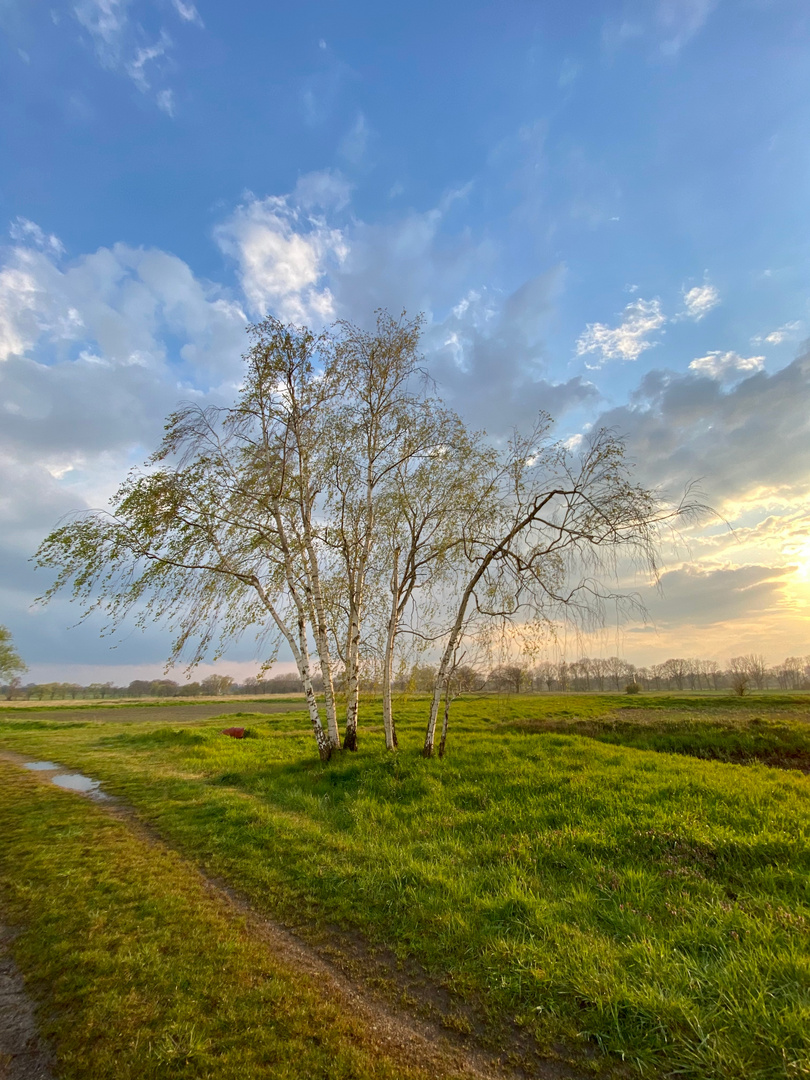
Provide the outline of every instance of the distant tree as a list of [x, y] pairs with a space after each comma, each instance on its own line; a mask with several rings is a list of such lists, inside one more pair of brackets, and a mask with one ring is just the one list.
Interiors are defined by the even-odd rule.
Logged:
[[98, 682], [92, 683], [88, 686], [88, 691], [91, 697], [104, 699], [112, 695], [114, 688], [112, 681], [108, 681], [103, 683]]
[[657, 690], [660, 690], [667, 679], [667, 672], [666, 665], [662, 663], [651, 665], [650, 671], [650, 675], [653, 687]]
[[455, 669], [454, 676], [454, 680], [459, 692], [468, 692], [482, 689], [485, 682], [485, 678], [476, 668], [469, 664], [461, 664]]
[[562, 691], [568, 691], [570, 687], [570, 664], [564, 660], [561, 660], [555, 665], [554, 676], [558, 689]]
[[151, 682], [148, 680], [132, 680], [127, 689], [128, 695], [138, 697], [146, 695], [150, 693]]
[[149, 691], [153, 696], [162, 697], [172, 697], [177, 695], [179, 688], [176, 681], [169, 679], [156, 679], [151, 682]]
[[[14, 646], [11, 633], [5, 626], [0, 625], [0, 681], [10, 680], [26, 671], [27, 667], [17, 652]], [[10, 686], [8, 696], [13, 692]]]
[[700, 662], [701, 667], [701, 671], [706, 681], [706, 687], [711, 689], [718, 690], [721, 686], [723, 675], [722, 670], [719, 664], [716, 660], [705, 660]]
[[750, 686], [751, 679], [747, 657], [743, 656], [739, 657], [731, 658], [729, 662], [729, 667], [730, 685], [736, 695], [742, 696], [746, 693]]
[[220, 696], [228, 692], [235, 680], [230, 676], [213, 673], [201, 681], [201, 688], [203, 693]]
[[649, 689], [653, 681], [650, 669], [647, 667], [637, 667], [635, 674], [635, 681], [644, 689]]
[[748, 654], [743, 658], [746, 664], [749, 677], [756, 689], [760, 690], [764, 689], [768, 672], [768, 668], [763, 654]]
[[551, 661], [543, 661], [535, 668], [533, 681], [535, 686], [540, 689], [551, 691], [554, 685], [556, 674], [556, 667]]
[[674, 683], [674, 689], [683, 690], [684, 688], [689, 666], [686, 660], [682, 658], [670, 658], [664, 662], [663, 667], [666, 678], [671, 689]]
[[588, 658], [581, 658], [571, 664], [571, 675], [574, 689], [581, 690], [589, 690], [591, 686], [591, 679], [592, 661]]
[[607, 673], [614, 688], [618, 691], [626, 681], [633, 676], [634, 667], [626, 661], [617, 656], [607, 657], [606, 664]]
[[787, 657], [782, 663], [775, 668], [775, 676], [779, 686], [783, 689], [798, 690], [804, 687], [806, 680], [804, 659], [800, 657]]
[[527, 667], [517, 664], [501, 664], [494, 668], [490, 673], [488, 681], [497, 689], [506, 689], [515, 693], [520, 693], [530, 683], [530, 672]]
[[608, 661], [603, 658], [595, 657], [588, 660], [589, 671], [589, 675], [592, 686], [600, 691], [604, 691], [606, 679], [609, 677]]
[[436, 679], [436, 668], [431, 665], [414, 665], [411, 670], [408, 682], [408, 689], [424, 692], [432, 690]]
[[7, 700], [13, 700], [15, 696], [24, 692], [22, 688], [21, 678], [18, 676], [14, 676], [10, 679], [6, 688]]

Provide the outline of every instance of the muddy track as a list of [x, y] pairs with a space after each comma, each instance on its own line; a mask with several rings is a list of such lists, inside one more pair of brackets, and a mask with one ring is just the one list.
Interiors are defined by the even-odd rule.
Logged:
[[[221, 881], [208, 876], [196, 867], [204, 888], [243, 919], [251, 933], [268, 947], [274, 958], [295, 974], [302, 974], [374, 1037], [381, 1050], [401, 1065], [423, 1068], [438, 1078], [462, 1077], [474, 1080], [575, 1080], [628, 1074], [624, 1071], [594, 1070], [595, 1060], [590, 1061], [587, 1074], [561, 1061], [543, 1057], [527, 1036], [516, 1027], [502, 1030], [495, 1038], [479, 1019], [478, 1011], [432, 979], [415, 964], [402, 966], [391, 953], [370, 948], [359, 935], [350, 935], [338, 929], [313, 931], [306, 939], [288, 927], [258, 913], [245, 898]], [[137, 837], [152, 846], [174, 851], [138, 817], [134, 809], [115, 798], [94, 799], [102, 810], [122, 821]], [[9, 1080], [50, 1080], [50, 1072], [8, 1073]], [[35, 759], [7, 751], [0, 751], [0, 758], [22, 767]], [[56, 769], [29, 773], [43, 782], [51, 782]], [[0, 1080], [8, 1080], [3, 1068], [2, 1047], [0, 1043]]]
[[40, 1038], [37, 1030], [33, 1005], [25, 991], [22, 978], [11, 957], [9, 947], [13, 939], [11, 931], [0, 924], [0, 1080], [53, 1080], [52, 1057], [49, 1049]]

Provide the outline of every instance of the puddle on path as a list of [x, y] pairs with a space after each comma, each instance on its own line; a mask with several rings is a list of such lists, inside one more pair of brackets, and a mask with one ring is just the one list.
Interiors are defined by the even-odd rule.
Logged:
[[25, 768], [36, 771], [49, 771], [55, 774], [50, 777], [50, 781], [61, 788], [88, 795], [89, 797], [101, 800], [110, 799], [109, 795], [100, 790], [100, 782], [80, 773], [68, 773], [61, 771], [61, 766], [49, 761], [25, 762]]

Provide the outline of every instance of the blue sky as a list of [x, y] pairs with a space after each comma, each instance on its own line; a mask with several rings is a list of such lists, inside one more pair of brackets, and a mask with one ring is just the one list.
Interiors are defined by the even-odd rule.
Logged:
[[[318, 324], [338, 316], [365, 322], [376, 305], [426, 312], [426, 360], [452, 404], [496, 436], [547, 408], [565, 438], [606, 422], [626, 434], [644, 480], [675, 490], [695, 476], [734, 530], [709, 524], [668, 555], [664, 599], [649, 595], [652, 622], [571, 646], [652, 661], [679, 654], [717, 658], [756, 650], [772, 660], [807, 652], [810, 369], [805, 341], [810, 333], [810, 9], [803, 0], [663, 0], [588, 2], [415, 3], [402, 8], [370, 3], [214, 4], [184, 0], [84, 0], [46, 5], [0, 0], [0, 509], [7, 524], [0, 542], [0, 621], [9, 626], [36, 677], [83, 677], [108, 665], [111, 678], [158, 668], [167, 648], [159, 633], [130, 636], [111, 654], [92, 627], [69, 631], [65, 604], [41, 612], [30, 607], [41, 585], [26, 561], [43, 535], [70, 508], [103, 504], [118, 480], [154, 446], [165, 413], [189, 395], [227, 400], [237, 379], [246, 323], [266, 312]], [[252, 653], [245, 644], [233, 654], [240, 672]]]

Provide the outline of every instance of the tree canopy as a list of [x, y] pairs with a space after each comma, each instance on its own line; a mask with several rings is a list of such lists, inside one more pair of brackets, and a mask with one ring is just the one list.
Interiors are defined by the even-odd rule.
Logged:
[[27, 666], [19, 655], [14, 646], [11, 633], [5, 626], [0, 625], [0, 681], [10, 680], [27, 670]]

